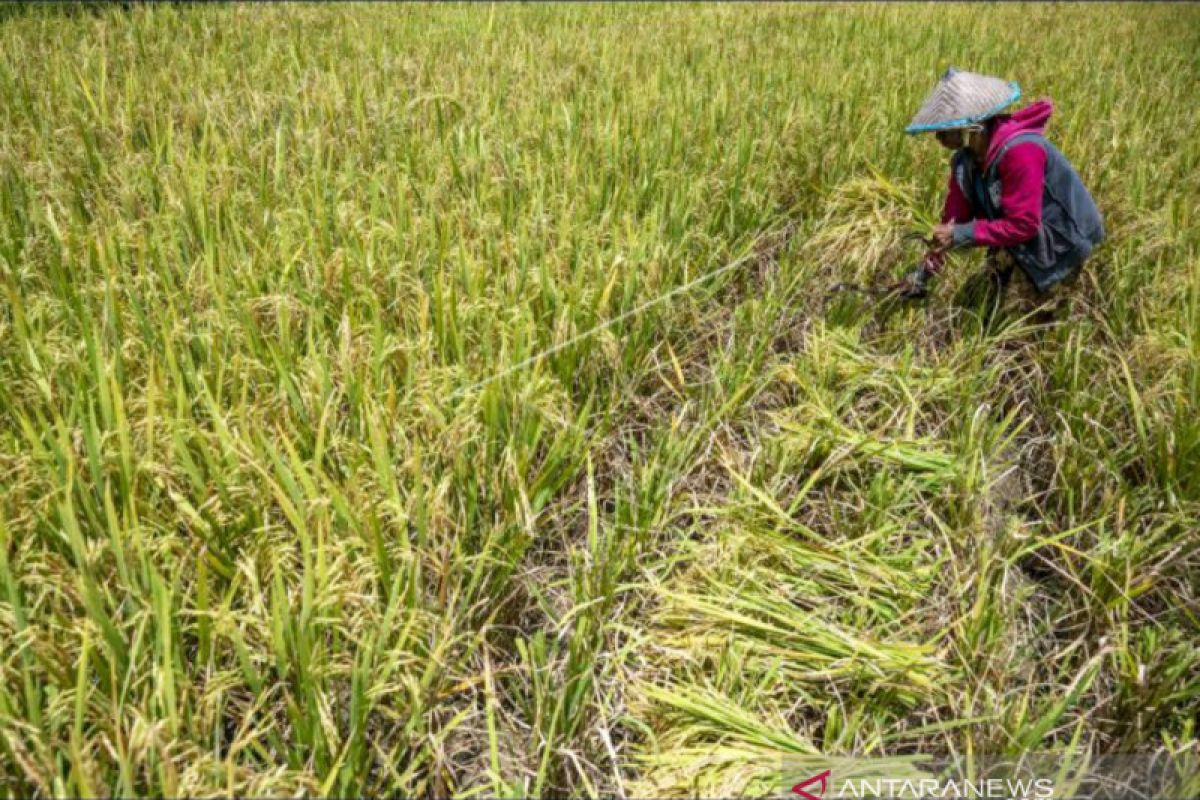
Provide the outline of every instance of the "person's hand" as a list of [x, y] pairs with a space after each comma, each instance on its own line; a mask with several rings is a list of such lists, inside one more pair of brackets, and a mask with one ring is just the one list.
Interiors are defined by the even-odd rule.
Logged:
[[943, 252], [949, 249], [953, 242], [953, 224], [949, 223], [944, 223], [934, 226], [931, 238], [933, 249], [937, 252]]

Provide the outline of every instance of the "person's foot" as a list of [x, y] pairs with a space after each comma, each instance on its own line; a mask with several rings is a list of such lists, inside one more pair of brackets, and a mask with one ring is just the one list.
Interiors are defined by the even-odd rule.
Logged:
[[1043, 299], [1033, 307], [1030, 319], [1033, 323], [1040, 326], [1051, 325], [1069, 320], [1073, 306], [1069, 297], [1056, 292], [1051, 296]]
[[1057, 321], [1056, 306], [1041, 306], [1032, 313], [1031, 320], [1036, 326], [1047, 326], [1052, 324]]

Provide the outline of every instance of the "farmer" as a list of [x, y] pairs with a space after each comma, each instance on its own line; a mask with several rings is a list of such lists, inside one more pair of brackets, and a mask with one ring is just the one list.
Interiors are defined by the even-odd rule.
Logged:
[[1053, 108], [1047, 98], [1009, 114], [999, 113], [1022, 95], [1017, 83], [949, 68], [942, 77], [905, 131], [910, 134], [932, 131], [940, 145], [953, 151], [947, 193], [939, 225], [933, 227], [932, 246], [919, 269], [905, 280], [910, 290], [917, 286], [923, 294], [925, 281], [942, 267], [947, 250], [966, 247], [988, 247], [984, 272], [975, 279], [998, 300], [1016, 282], [1018, 301], [1029, 310], [1040, 307], [1062, 282], [1073, 283], [1083, 262], [1106, 235], [1097, 207], [1067, 159], [1042, 135]]

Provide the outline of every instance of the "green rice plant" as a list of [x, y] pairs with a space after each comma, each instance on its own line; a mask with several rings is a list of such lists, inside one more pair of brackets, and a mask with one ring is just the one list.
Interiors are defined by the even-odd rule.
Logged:
[[[1196, 748], [1196, 606], [1200, 288], [1195, 10], [1183, 7], [903, 5], [135, 6], [11, 8], [0, 16], [0, 642], [0, 790], [11, 795], [756, 795], [776, 792], [781, 753], [1010, 752], [1058, 747], [1075, 757]], [[937, 219], [948, 154], [900, 131], [937, 74], [949, 64], [1012, 77], [1057, 104], [1049, 131], [1095, 194], [1109, 230], [1060, 321], [1047, 326], [1013, 313], [982, 321], [952, 303], [980, 257], [955, 254], [924, 306], [826, 300], [830, 283], [893, 280], [918, 256], [904, 237]]]

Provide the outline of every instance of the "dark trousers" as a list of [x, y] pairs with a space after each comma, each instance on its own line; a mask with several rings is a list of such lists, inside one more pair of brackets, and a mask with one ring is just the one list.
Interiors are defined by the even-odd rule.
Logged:
[[1002, 310], [1005, 315], [1030, 316], [1035, 323], [1048, 323], [1065, 315], [1069, 308], [1069, 301], [1072, 289], [1078, 282], [1082, 266], [1065, 279], [1044, 291], [1039, 291], [1030, 279], [1006, 250], [992, 247], [988, 252], [983, 268], [968, 279], [955, 297], [955, 305], [982, 314], [990, 321]]

